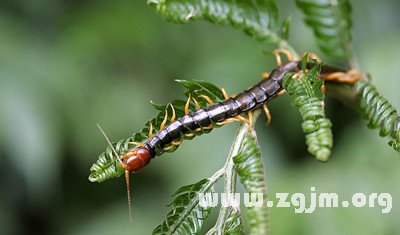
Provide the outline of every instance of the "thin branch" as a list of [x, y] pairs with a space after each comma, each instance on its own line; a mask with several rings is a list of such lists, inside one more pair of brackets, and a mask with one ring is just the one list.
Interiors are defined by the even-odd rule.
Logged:
[[[224, 193], [228, 194], [232, 194], [236, 192], [236, 184], [237, 174], [235, 165], [233, 161], [233, 158], [238, 155], [241, 149], [243, 141], [245, 136], [248, 132], [249, 128], [247, 124], [243, 123], [239, 128], [236, 135], [229, 154], [226, 162], [223, 168], [224, 172]], [[218, 218], [215, 226], [206, 233], [207, 235], [216, 234], [223, 234], [225, 222], [232, 212], [233, 211], [240, 211], [240, 208], [226, 207], [221, 206]], [[260, 110], [256, 110], [253, 114], [253, 118], [252, 122], [255, 126], [255, 124], [261, 112]]]

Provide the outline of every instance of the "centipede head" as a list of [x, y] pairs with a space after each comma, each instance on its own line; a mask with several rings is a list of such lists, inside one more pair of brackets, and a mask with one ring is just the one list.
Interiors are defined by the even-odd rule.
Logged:
[[138, 147], [140, 148], [136, 148], [132, 149], [126, 153], [123, 157], [125, 163], [125, 167], [124, 167], [127, 171], [135, 173], [139, 171], [150, 162], [151, 158], [151, 155], [148, 149], [144, 147]]

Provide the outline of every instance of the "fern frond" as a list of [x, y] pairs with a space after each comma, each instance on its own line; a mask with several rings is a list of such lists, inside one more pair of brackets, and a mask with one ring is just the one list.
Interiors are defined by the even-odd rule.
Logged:
[[388, 144], [393, 147], [396, 151], [400, 152], [400, 116], [396, 109], [383, 97], [379, 93], [374, 86], [373, 86], [368, 82], [364, 80], [359, 80], [355, 85], [355, 89], [357, 93], [359, 100], [359, 108], [365, 119], [369, 120], [368, 127], [372, 129], [380, 128], [379, 135], [383, 137], [389, 135], [391, 136], [392, 140]]
[[[107, 147], [105, 151], [99, 156], [98, 160], [94, 163], [90, 169], [89, 181], [94, 182], [102, 182], [107, 179], [121, 176], [124, 172], [124, 170], [118, 162], [115, 157], [110, 147]], [[127, 139], [121, 140], [116, 143], [112, 143], [113, 147], [114, 147], [118, 154], [122, 155], [126, 153], [130, 148], [136, 147], [128, 142], [142, 139], [141, 133], [137, 133], [132, 137]]]
[[294, 97], [293, 106], [297, 107], [302, 115], [303, 121], [302, 125], [303, 131], [306, 135], [306, 143], [308, 146], [308, 151], [321, 161], [327, 161], [331, 153], [331, 150], [333, 143], [331, 128], [332, 125], [329, 119], [325, 118], [324, 105], [324, 99], [325, 95], [322, 91], [323, 80], [318, 78], [320, 70], [320, 65], [316, 64], [307, 73], [303, 66], [303, 72], [305, 74], [296, 79], [291, 76], [294, 74], [287, 74], [284, 79], [283, 84], [284, 89], [286, 89], [290, 95]]
[[[153, 129], [155, 131], [159, 130], [161, 124], [164, 119], [166, 110], [169, 114], [168, 121], [170, 121], [170, 117], [172, 113], [172, 107], [173, 105], [177, 118], [184, 116], [184, 110], [186, 102], [185, 100], [175, 100], [166, 105], [160, 105], [153, 103], [152, 104], [156, 109], [160, 111], [152, 120], [148, 121], [143, 129], [136, 133], [135, 133], [129, 138], [121, 140], [116, 143], [112, 143], [120, 157], [131, 149], [137, 147], [136, 145], [129, 143], [132, 142], [146, 142], [148, 138], [150, 123], [152, 123]], [[89, 178], [90, 182], [101, 182], [110, 178], [119, 177], [124, 173], [124, 169], [120, 165], [110, 148], [107, 146], [105, 153], [104, 151], [90, 169], [91, 172]], [[177, 82], [181, 84], [187, 89], [185, 93], [188, 96], [194, 97], [203, 109], [209, 105], [201, 96], [204, 95], [208, 96], [213, 102], [218, 102], [224, 99], [222, 92], [218, 87], [210, 83], [202, 81], [193, 81], [177, 80]], [[189, 111], [192, 112], [196, 110], [196, 107], [192, 101], [189, 106]], [[176, 150], [177, 146], [167, 151], [172, 152]], [[196, 132], [197, 136], [202, 132]]]
[[224, 226], [224, 234], [231, 234], [235, 235], [244, 234], [243, 222], [241, 216], [241, 212], [239, 209], [231, 208], [230, 209], [229, 216], [226, 218]]
[[202, 107], [205, 107], [209, 105], [205, 99], [201, 96], [206, 96], [210, 98], [213, 102], [216, 102], [221, 101], [225, 99], [221, 89], [212, 84], [211, 83], [197, 80], [190, 81], [182, 80], [177, 80], [175, 81], [179, 83], [186, 88], [185, 95], [188, 96], [190, 95], [196, 99]]
[[249, 226], [251, 230], [251, 234], [267, 234], [269, 228], [268, 209], [266, 202], [267, 202], [267, 189], [266, 180], [264, 174], [264, 168], [259, 145], [258, 145], [255, 132], [249, 132], [244, 138], [239, 154], [233, 158], [238, 175], [247, 193], [262, 193], [264, 203], [259, 207], [248, 207], [246, 211], [249, 222]]
[[330, 56], [343, 58], [352, 54], [351, 49], [351, 38], [352, 40], [351, 29], [352, 25], [351, 14], [352, 10], [351, 5], [348, 0], [337, 0], [333, 1], [329, 0], [296, 0], [297, 6], [302, 10], [305, 15], [305, 23], [311, 27], [316, 37], [319, 48], [325, 53]]
[[239, 0], [148, 0], [148, 4], [160, 14], [164, 16], [169, 21], [176, 23], [186, 24], [198, 20], [205, 20], [218, 25], [229, 25], [240, 30], [253, 37], [258, 41], [265, 44], [272, 44], [279, 45], [285, 42], [278, 34], [278, 11], [274, 0], [251, 0], [247, 1]]
[[212, 191], [212, 187], [215, 182], [211, 181], [208, 179], [204, 179], [194, 184], [182, 187], [174, 194], [175, 198], [170, 205], [172, 208], [168, 213], [165, 220], [153, 230], [153, 234], [198, 234], [201, 230], [203, 226], [205, 220], [208, 216], [211, 210], [211, 207], [203, 207], [199, 205], [199, 193], [209, 193]]

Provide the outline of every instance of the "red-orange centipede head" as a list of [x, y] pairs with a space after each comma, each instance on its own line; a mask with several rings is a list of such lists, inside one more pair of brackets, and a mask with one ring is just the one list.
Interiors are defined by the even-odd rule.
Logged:
[[141, 148], [136, 148], [129, 151], [122, 157], [125, 161], [125, 170], [129, 171], [130, 172], [137, 172], [139, 171], [150, 162], [151, 158], [151, 155], [148, 149], [144, 147], [139, 147]]

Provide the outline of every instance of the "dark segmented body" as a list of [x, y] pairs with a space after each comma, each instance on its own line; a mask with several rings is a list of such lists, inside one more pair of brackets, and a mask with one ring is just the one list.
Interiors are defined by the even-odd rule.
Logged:
[[144, 147], [149, 151], [152, 157], [154, 157], [163, 153], [163, 148], [168, 145], [174, 140], [180, 139], [184, 136], [191, 133], [198, 132], [195, 130], [203, 130], [203, 128], [220, 123], [229, 118], [232, 118], [242, 113], [256, 109], [269, 101], [282, 89], [282, 82], [283, 78], [286, 73], [300, 70], [298, 63], [293, 61], [287, 63], [272, 71], [268, 79], [265, 79], [247, 90], [243, 91], [233, 98], [229, 98], [221, 102], [213, 104], [208, 107], [188, 114], [173, 122], [151, 138]]
[[[190, 139], [202, 134], [210, 132], [213, 128], [235, 120], [228, 120], [231, 118], [242, 121], [244, 118], [236, 115], [258, 108], [272, 99], [282, 90], [282, 83], [286, 74], [290, 72], [300, 72], [301, 62], [297, 61], [292, 61], [282, 65], [272, 71], [268, 79], [264, 79], [256, 85], [232, 98], [213, 104], [207, 107], [188, 114], [170, 124], [164, 128], [162, 128], [168, 119], [168, 113], [165, 109], [165, 118], [160, 125], [154, 126], [161, 129], [158, 133], [151, 137], [144, 144], [135, 141], [141, 141], [148, 135], [141, 133], [139, 137], [135, 135], [131, 138], [118, 142], [115, 150], [102, 130], [111, 148], [101, 155], [97, 163], [92, 166], [90, 180], [99, 182], [109, 178], [117, 176], [121, 173], [116, 164], [119, 164], [125, 171], [125, 175], [130, 172], [137, 172], [147, 165], [156, 155], [160, 155], [164, 152], [172, 152], [181, 144], [182, 139]], [[352, 77], [353, 74], [337, 68], [326, 66], [322, 66], [319, 78], [325, 80], [332, 82], [347, 83], [351, 84], [357, 80], [357, 76]], [[202, 97], [211, 103], [212, 99], [202, 94]], [[308, 63], [305, 68], [310, 69], [315, 63]], [[117, 151], [125, 152], [121, 158], [119, 157]], [[170, 119], [174, 119], [175, 113], [174, 111]], [[115, 161], [109, 161], [114, 158], [113, 153], [116, 155]], [[149, 137], [152, 133], [150, 125]], [[182, 111], [180, 106], [179, 114], [180, 116]], [[215, 86], [210, 89], [215, 91]], [[185, 106], [185, 112], [189, 108]], [[400, 145], [397, 141], [395, 144]]]

